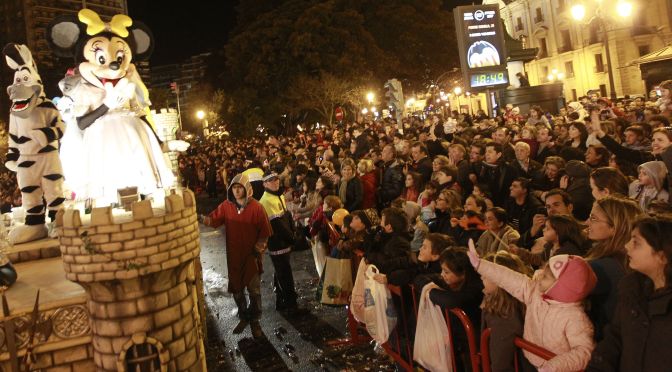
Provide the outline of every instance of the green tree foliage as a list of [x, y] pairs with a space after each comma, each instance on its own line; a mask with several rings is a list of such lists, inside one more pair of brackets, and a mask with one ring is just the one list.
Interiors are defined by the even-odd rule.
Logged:
[[241, 1], [238, 8], [239, 25], [230, 38], [223, 56], [213, 63], [224, 68], [225, 73], [219, 75], [229, 99], [228, 106], [223, 112], [223, 119], [230, 123], [234, 134], [253, 128], [260, 124], [270, 127], [276, 126], [281, 130], [292, 127], [309, 112], [326, 122], [332, 121], [335, 105], [356, 104], [364, 86], [375, 87], [392, 77], [400, 78], [408, 88], [420, 87], [434, 76], [457, 65], [457, 55], [453, 38], [452, 15], [441, 9], [440, 0], [387, 0], [383, 2], [371, 0], [277, 0], [267, 2]]

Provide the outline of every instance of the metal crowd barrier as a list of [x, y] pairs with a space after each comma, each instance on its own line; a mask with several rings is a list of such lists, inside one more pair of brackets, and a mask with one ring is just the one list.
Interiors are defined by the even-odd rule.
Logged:
[[[546, 360], [550, 360], [556, 356], [556, 354], [542, 347], [532, 343], [522, 338], [516, 337], [514, 341], [515, 348], [526, 351]], [[480, 346], [481, 350], [482, 372], [491, 372], [491, 366], [489, 355], [489, 341], [491, 330], [488, 328], [481, 333], [481, 342]], [[514, 361], [515, 371], [518, 372], [522, 369], [520, 368], [518, 355], [519, 351], [517, 349]]]

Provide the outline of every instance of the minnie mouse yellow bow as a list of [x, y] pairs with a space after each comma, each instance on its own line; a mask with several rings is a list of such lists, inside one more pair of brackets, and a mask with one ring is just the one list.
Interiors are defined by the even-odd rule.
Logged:
[[128, 32], [127, 27], [131, 26], [133, 22], [131, 18], [122, 14], [114, 15], [109, 23], [103, 22], [98, 14], [92, 10], [88, 9], [82, 9], [78, 14], [78, 19], [83, 23], [87, 25], [86, 33], [91, 36], [95, 35], [103, 31], [111, 32], [123, 38], [127, 37], [129, 33]]

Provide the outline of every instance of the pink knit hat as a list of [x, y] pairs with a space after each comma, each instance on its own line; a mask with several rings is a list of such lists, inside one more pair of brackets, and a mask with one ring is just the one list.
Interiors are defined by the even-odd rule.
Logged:
[[557, 281], [545, 292], [544, 297], [545, 298], [565, 303], [571, 303], [583, 300], [592, 290], [595, 287], [597, 279], [591, 267], [584, 259], [579, 256], [569, 255], [557, 255], [550, 258], [548, 265]]

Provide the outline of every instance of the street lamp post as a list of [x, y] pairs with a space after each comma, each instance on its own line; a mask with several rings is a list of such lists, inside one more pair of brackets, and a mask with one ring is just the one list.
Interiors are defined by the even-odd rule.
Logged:
[[458, 86], [454, 88], [454, 92], [456, 96], [457, 100], [458, 110], [458, 114], [461, 113], [461, 107], [460, 96], [462, 92], [462, 88]]
[[[610, 91], [610, 97], [612, 101], [617, 99], [615, 84], [613, 73], [613, 68], [611, 60], [610, 45], [608, 37], [608, 32], [604, 18], [602, 5], [603, 5], [602, 1], [597, 0], [597, 7], [593, 16], [588, 22], [589, 24], [593, 21], [598, 22], [598, 26], [601, 30], [605, 48], [608, 78]], [[616, 11], [620, 17], [625, 18], [629, 16], [632, 12], [633, 6], [628, 0], [620, 0], [616, 5]], [[586, 11], [584, 4], [577, 4], [572, 7], [571, 12], [574, 19], [580, 21], [585, 17]]]
[[199, 110], [198, 112], [197, 110], [196, 116], [199, 120], [203, 120], [203, 128], [204, 136], [207, 136], [208, 134], [208, 123], [207, 116], [205, 112], [201, 110]]

